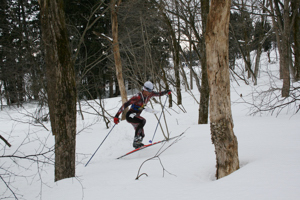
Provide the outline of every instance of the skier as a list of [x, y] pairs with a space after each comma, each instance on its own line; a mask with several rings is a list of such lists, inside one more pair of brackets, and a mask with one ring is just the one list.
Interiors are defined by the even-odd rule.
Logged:
[[133, 145], [134, 148], [139, 148], [145, 145], [141, 142], [145, 136], [143, 128], [147, 120], [140, 116], [141, 113], [151, 97], [156, 96], [161, 96], [166, 94], [170, 95], [171, 94], [171, 90], [167, 90], [162, 92], [154, 92], [153, 90], [153, 86], [152, 82], [148, 81], [144, 83], [144, 85], [142, 91], [133, 96], [133, 97], [123, 104], [116, 114], [114, 118], [114, 123], [117, 124], [119, 123], [119, 115], [130, 105], [131, 105], [131, 109], [127, 112], [126, 117], [127, 122], [132, 124], [135, 130], [135, 135]]

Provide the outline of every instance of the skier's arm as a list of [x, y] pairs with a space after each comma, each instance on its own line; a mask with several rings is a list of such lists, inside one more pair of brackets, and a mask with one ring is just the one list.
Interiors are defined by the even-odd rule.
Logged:
[[154, 92], [153, 90], [152, 95], [153, 96], [162, 96], [166, 94], [170, 94], [171, 92], [171, 90], [165, 90], [167, 91], [158, 92]]
[[116, 112], [115, 118], [118, 118], [121, 113], [130, 105], [131, 105], [130, 100], [126, 102], [120, 107], [120, 108], [117, 113]]
[[139, 97], [140, 96], [133, 96], [133, 97], [123, 104], [118, 111], [115, 116], [115, 118], [118, 118], [121, 113], [129, 106], [137, 101], [138, 101]]

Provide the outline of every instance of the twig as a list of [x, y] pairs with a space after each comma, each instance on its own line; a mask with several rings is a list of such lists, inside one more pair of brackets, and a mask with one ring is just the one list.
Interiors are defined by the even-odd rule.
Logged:
[[3, 181], [6, 186], [11, 192], [14, 196], [16, 200], [17, 199], [18, 199], [16, 195], [5, 181], [0, 174], [0, 179]]
[[146, 175], [147, 177], [149, 176], [145, 173], [140, 174], [139, 176], [137, 176], [135, 180], [138, 180], [142, 175]]

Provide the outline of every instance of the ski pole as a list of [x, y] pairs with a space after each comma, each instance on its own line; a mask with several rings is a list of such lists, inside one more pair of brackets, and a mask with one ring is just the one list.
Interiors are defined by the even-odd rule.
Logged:
[[115, 126], [117, 124], [114, 124], [114, 125], [106, 136], [102, 142], [98, 147], [94, 153], [86, 164], [85, 166], [85, 168], [94, 156], [98, 150], [104, 142]]
[[164, 105], [162, 109], [161, 115], [160, 116], [155, 130], [152, 140], [149, 140], [149, 143], [152, 143], [153, 139], [154, 141], [155, 134], [157, 130], [161, 117], [166, 103], [168, 98], [168, 95], [167, 95]]

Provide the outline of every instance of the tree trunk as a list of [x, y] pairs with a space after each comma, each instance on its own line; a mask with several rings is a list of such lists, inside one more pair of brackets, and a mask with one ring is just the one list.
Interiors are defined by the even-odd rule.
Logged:
[[[121, 1], [122, 0], [111, 0], [111, 6], [110, 4], [111, 13], [112, 33], [113, 39], [112, 43], [113, 49], [114, 58], [116, 70], [116, 74], [120, 92], [121, 93], [122, 103], [124, 104], [127, 100], [127, 94], [124, 82], [122, 71], [122, 67], [121, 58], [119, 50], [118, 33], [118, 6], [120, 5]], [[128, 109], [125, 109], [122, 114], [122, 119], [123, 121], [126, 117], [126, 114]]]
[[[188, 66], [190, 66], [192, 62], [192, 45], [189, 41], [189, 59], [186, 59], [188, 63]], [[189, 67], [190, 69], [190, 89], [193, 90], [193, 69], [192, 71], [191, 67]]]
[[[207, 67], [206, 48], [205, 41], [205, 37], [203, 37], [203, 39], [201, 43], [202, 53], [201, 63], [202, 75], [201, 83], [200, 96], [199, 113], [198, 124], [207, 124], [208, 122], [208, 117], [209, 97], [209, 87], [208, 82]], [[201, 0], [201, 6], [202, 26], [202, 32], [205, 33], [206, 31], [207, 16], [209, 11], [209, 0]]]
[[108, 72], [109, 84], [109, 98], [112, 98], [113, 96], [113, 76], [111, 71], [110, 68]]
[[250, 44], [250, 40], [246, 33], [245, 34], [245, 57], [246, 55], [245, 69], [248, 73], [248, 79], [252, 78], [250, 77], [255, 75], [254, 74], [252, 71], [251, 66], [252, 64], [251, 63], [250, 46], [249, 42]]
[[253, 80], [254, 78], [254, 85], [257, 85], [257, 81], [259, 69], [260, 62], [262, 51], [262, 47], [259, 43], [259, 45], [256, 51], [256, 57], [255, 64], [254, 75]]
[[[179, 43], [177, 40], [175, 31], [172, 25], [171, 19], [169, 17], [161, 4], [157, 4], [158, 6], [159, 11], [160, 11], [168, 30], [170, 38], [170, 45], [172, 46], [173, 60], [174, 64], [175, 80], [175, 85], [177, 97], [177, 104], [180, 105], [182, 104], [182, 100], [180, 82], [180, 66], [179, 68], [180, 62], [180, 48], [181, 48]], [[171, 100], [170, 98], [169, 103]], [[177, 3], [176, 6], [177, 8]]]
[[283, 67], [283, 82], [282, 93], [282, 97], [287, 97], [289, 96], [290, 88], [290, 73], [289, 66], [290, 46], [290, 39], [289, 41], [290, 35], [290, 26], [289, 7], [289, 2], [290, 1], [286, 0], [284, 2], [284, 12], [283, 16], [284, 22], [284, 27], [282, 37], [282, 57], [279, 59], [283, 59], [283, 63], [282, 61]]
[[[162, 74], [162, 78], [166, 88], [164, 89], [169, 90], [169, 86], [168, 81], [166, 75], [166, 73], [163, 67], [161, 66], [160, 66]], [[173, 104], [172, 103], [172, 95], [169, 95], [169, 107], [171, 108]]]
[[56, 0], [40, 0], [42, 35], [46, 53], [46, 70], [47, 86], [48, 104], [49, 108], [52, 131], [55, 136], [55, 181], [75, 176], [75, 157], [76, 135], [76, 89], [74, 67], [71, 57], [71, 55], [65, 22], [65, 15], [63, 9], [63, 5], [62, 1]]
[[[275, 13], [279, 14], [277, 13], [279, 12], [275, 12], [273, 5], [273, 1], [271, 0], [269, 0], [270, 8], [271, 6], [271, 11], [273, 15], [272, 16], [272, 21], [274, 28], [276, 37], [277, 45], [279, 53], [279, 57], [282, 57], [280, 56], [281, 52], [281, 43], [280, 41], [279, 22], [276, 22], [275, 17], [276, 16]], [[280, 58], [279, 63], [280, 61], [279, 71], [280, 75], [280, 79], [282, 79], [283, 78], [282, 73], [282, 69], [283, 63], [282, 65], [282, 61]], [[277, 53], [276, 56], [277, 58]]]
[[[300, 36], [300, 8], [297, 9], [297, 3], [293, 1], [292, 4], [292, 9], [295, 10], [296, 10], [295, 23], [294, 21], [293, 32], [294, 44], [295, 62], [294, 66], [295, 70], [295, 81], [299, 81], [300, 79]], [[298, 8], [299, 6], [299, 0], [298, 1]]]
[[[265, 10], [263, 10], [263, 15], [261, 15], [261, 22], [260, 29], [258, 37], [258, 46], [256, 52], [256, 56], [254, 72], [254, 78], [253, 76], [254, 81], [254, 85], [257, 85], [258, 81], [258, 75], [260, 62], [262, 51], [262, 47], [264, 43], [264, 32], [263, 32], [265, 24]], [[262, 3], [263, 7], [265, 4], [265, 0]]]
[[233, 131], [233, 121], [231, 112], [230, 91], [229, 66], [229, 58], [228, 51], [229, 41], [228, 39], [229, 27], [230, 9], [231, 1], [219, 0], [212, 0], [206, 29], [206, 51], [208, 71], [208, 76], [210, 92], [210, 124], [212, 141], [215, 147], [216, 159], [216, 178], [218, 179], [230, 174], [239, 168], [238, 147], [237, 139]]
[[[273, 6], [273, 1], [269, 0], [271, 8], [271, 10], [273, 14], [272, 20], [275, 28], [280, 58], [280, 78], [283, 79], [282, 93], [282, 97], [288, 97], [290, 92], [290, 71], [289, 67], [290, 67], [291, 54], [290, 47], [291, 44], [290, 39], [291, 29], [293, 26], [294, 21], [295, 23], [295, 12], [291, 12], [290, 9], [290, 5], [291, 1], [289, 0], [285, 0], [282, 6], [282, 3], [277, 0], [274, 0], [274, 4], [275, 8]], [[299, 6], [299, 0], [295, 0], [292, 2]], [[290, 16], [290, 13], [292, 13], [292, 16]], [[283, 10], [280, 9], [283, 8]]]
[[180, 62], [179, 49], [179, 45], [180, 45], [176, 40], [176, 38], [173, 38], [173, 45], [174, 49], [173, 54], [174, 67], [175, 77], [175, 85], [177, 97], [177, 104], [180, 105], [182, 104], [181, 88], [180, 75]]
[[[180, 21], [178, 15], [177, 18], [177, 26], [178, 30], [177, 34], [176, 34], [174, 29], [171, 26], [170, 28], [172, 32], [173, 41], [174, 51], [174, 63], [175, 79], [176, 83], [175, 81], [177, 96], [177, 104], [180, 105], [182, 104], [181, 86], [180, 73], [180, 64], [181, 66], [180, 57], [180, 33]], [[178, 3], [179, 2], [175, 1], [176, 12], [178, 13]], [[177, 40], [175, 35], [179, 36], [178, 37]]]

